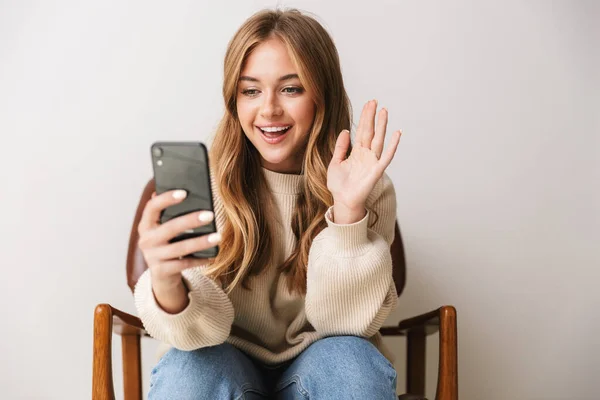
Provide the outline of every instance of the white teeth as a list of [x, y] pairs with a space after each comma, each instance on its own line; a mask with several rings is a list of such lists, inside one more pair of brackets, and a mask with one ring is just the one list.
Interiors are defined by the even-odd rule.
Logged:
[[274, 132], [281, 132], [291, 127], [289, 126], [285, 127], [266, 127], [260, 128], [262, 131], [267, 132], [273, 133]]

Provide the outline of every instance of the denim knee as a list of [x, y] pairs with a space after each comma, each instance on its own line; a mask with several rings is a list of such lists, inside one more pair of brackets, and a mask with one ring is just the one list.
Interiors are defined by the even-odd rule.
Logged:
[[301, 394], [300, 398], [304, 397], [324, 399], [357, 398], [396, 399], [396, 387], [397, 375], [393, 366], [374, 345], [364, 338], [355, 336], [335, 336], [325, 338], [317, 341], [303, 351], [283, 374], [275, 389], [280, 394], [278, 398], [286, 398], [290, 396], [283, 393], [292, 391]]
[[355, 336], [332, 336], [317, 341], [310, 346], [315, 354], [314, 357], [325, 363], [335, 364], [339, 361], [347, 364], [347, 366], [360, 369], [374, 367], [376, 371], [391, 377], [396, 378], [396, 372], [394, 367], [388, 359], [370, 342], [366, 338]]
[[236, 399], [258, 399], [267, 398], [268, 392], [256, 367], [244, 353], [228, 343], [190, 351], [184, 351], [173, 348], [166, 353], [152, 370], [150, 385], [149, 399], [215, 399], [219, 398]]

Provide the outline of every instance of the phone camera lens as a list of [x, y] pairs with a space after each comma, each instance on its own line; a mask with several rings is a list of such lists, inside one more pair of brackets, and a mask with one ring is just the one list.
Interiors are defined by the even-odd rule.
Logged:
[[154, 156], [157, 157], [161, 157], [163, 155], [163, 151], [162, 148], [158, 147], [154, 147], [152, 150]]

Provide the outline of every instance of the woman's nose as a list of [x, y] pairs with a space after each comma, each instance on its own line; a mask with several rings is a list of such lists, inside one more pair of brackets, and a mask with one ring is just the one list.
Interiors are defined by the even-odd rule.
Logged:
[[270, 118], [281, 115], [283, 110], [276, 97], [274, 94], [267, 94], [264, 98], [261, 108], [260, 112], [262, 117], [266, 118]]

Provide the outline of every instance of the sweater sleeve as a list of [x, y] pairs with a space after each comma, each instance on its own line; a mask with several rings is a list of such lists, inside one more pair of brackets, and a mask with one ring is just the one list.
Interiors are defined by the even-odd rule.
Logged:
[[[184, 310], [177, 314], [166, 313], [157, 303], [151, 286], [151, 270], [146, 270], [135, 285], [134, 298], [136, 308], [145, 328], [151, 336], [165, 343], [181, 350], [191, 350], [223, 343], [229, 336], [234, 319], [234, 307], [229, 297], [215, 281], [205, 275], [203, 271], [204, 267], [197, 267], [184, 270], [182, 274], [184, 282], [189, 290], [188, 296], [189, 304]], [[218, 189], [214, 176], [211, 175], [211, 184], [213, 192], [217, 230], [222, 232], [225, 215]]]
[[316, 331], [328, 336], [345, 334], [366, 337], [371, 337], [376, 333], [397, 304], [397, 294], [393, 280], [390, 246], [394, 238], [394, 230], [396, 218], [396, 199], [393, 184], [385, 173], [375, 186], [366, 203], [367, 213], [363, 219], [353, 224], [337, 224], [333, 222], [331, 207], [325, 215], [327, 227], [314, 238], [309, 254], [307, 276], [307, 291], [305, 302], [307, 318]]
[[197, 267], [182, 271], [183, 279], [189, 290], [188, 296], [190, 301], [187, 307], [178, 314], [170, 314], [164, 311], [157, 303], [152, 289], [150, 270], [146, 270], [142, 275], [135, 286], [134, 297], [136, 308], [145, 328], [152, 337], [181, 350], [191, 350], [223, 343], [229, 335], [234, 318], [234, 308], [228, 296], [215, 281], [202, 274], [202, 267]]

